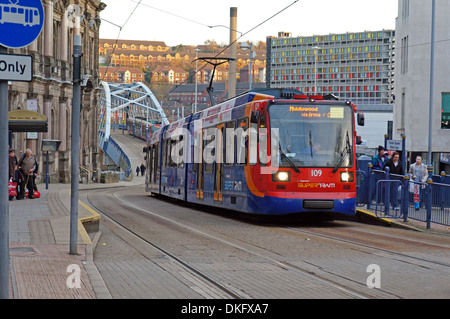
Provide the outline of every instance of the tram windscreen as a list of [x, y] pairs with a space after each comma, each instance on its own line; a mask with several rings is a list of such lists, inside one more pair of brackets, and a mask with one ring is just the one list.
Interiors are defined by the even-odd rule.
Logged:
[[269, 107], [269, 116], [272, 135], [271, 144], [275, 142], [276, 135], [272, 129], [278, 130], [278, 162], [281, 167], [291, 167], [294, 165], [297, 167], [328, 167], [332, 168], [347, 167], [353, 166], [353, 119], [351, 105], [344, 104], [332, 105], [310, 104], [306, 105], [298, 104], [274, 104]]

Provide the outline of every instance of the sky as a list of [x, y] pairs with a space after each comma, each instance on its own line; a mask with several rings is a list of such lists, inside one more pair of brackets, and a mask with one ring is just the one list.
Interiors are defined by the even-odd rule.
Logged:
[[395, 21], [398, 11], [398, 1], [394, 0], [211, 0], [102, 0], [108, 6], [100, 13], [100, 17], [105, 20], [101, 23], [100, 38], [163, 41], [169, 46], [175, 46], [179, 44], [190, 45], [204, 44], [205, 40], [214, 40], [220, 44], [228, 44], [230, 40], [230, 7], [237, 7], [237, 32], [238, 42], [249, 41], [256, 43], [260, 41], [266, 41], [266, 36], [277, 36], [278, 32], [291, 32], [293, 36], [325, 35], [332, 33], [360, 32], [365, 31], [376, 31], [384, 29], [395, 29]]

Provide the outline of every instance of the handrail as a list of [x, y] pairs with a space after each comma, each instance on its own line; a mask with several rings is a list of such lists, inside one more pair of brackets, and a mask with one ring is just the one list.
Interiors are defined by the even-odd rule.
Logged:
[[98, 172], [96, 171], [98, 170], [92, 169], [92, 170], [80, 164], [79, 166], [81, 170], [82, 170], [87, 173], [91, 172], [92, 173]]

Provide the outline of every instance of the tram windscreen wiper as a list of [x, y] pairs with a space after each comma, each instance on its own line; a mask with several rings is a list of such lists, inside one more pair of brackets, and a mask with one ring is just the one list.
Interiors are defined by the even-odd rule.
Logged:
[[346, 139], [346, 145], [344, 149], [340, 152], [338, 161], [335, 167], [333, 168], [332, 173], [336, 173], [336, 172], [340, 166], [347, 157], [352, 151], [352, 148], [350, 142], [349, 136], [347, 130]]
[[294, 164], [284, 152], [281, 147], [281, 144], [279, 144], [279, 150], [282, 156], [284, 156], [289, 164], [295, 171], [295, 172], [300, 173], [300, 171], [298, 167]]

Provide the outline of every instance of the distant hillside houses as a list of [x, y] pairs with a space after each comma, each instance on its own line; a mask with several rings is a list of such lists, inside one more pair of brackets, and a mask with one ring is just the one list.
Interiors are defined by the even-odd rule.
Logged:
[[111, 66], [107, 67], [103, 66], [99, 66], [99, 76], [102, 81], [114, 83], [124, 83], [145, 82], [145, 73], [141, 70], [136, 68], [120, 67], [115, 67]]
[[[162, 41], [121, 40], [109, 39], [99, 39], [99, 53], [102, 66], [116, 67], [109, 70], [106, 78], [118, 81], [128, 78], [121, 68], [139, 69], [149, 74], [148, 79], [152, 82], [163, 82], [176, 84], [183, 83], [195, 83], [195, 68], [198, 67], [197, 82], [203, 84], [209, 83], [212, 75], [213, 66], [201, 60], [194, 64], [195, 58], [216, 57], [229, 57], [229, 50], [216, 46], [200, 45], [196, 46], [180, 45], [173, 47], [169, 47]], [[252, 63], [253, 82], [260, 82], [260, 72], [265, 69], [266, 52], [264, 43], [255, 47]], [[245, 78], [247, 82], [249, 78], [250, 51], [237, 49], [237, 80], [241, 76], [240, 69], [247, 65]], [[228, 82], [228, 62], [216, 68], [214, 75], [214, 82]], [[141, 76], [135, 69], [131, 73], [131, 81], [139, 79], [145, 80], [145, 74]], [[121, 74], [111, 75], [111, 70], [120, 70]]]

